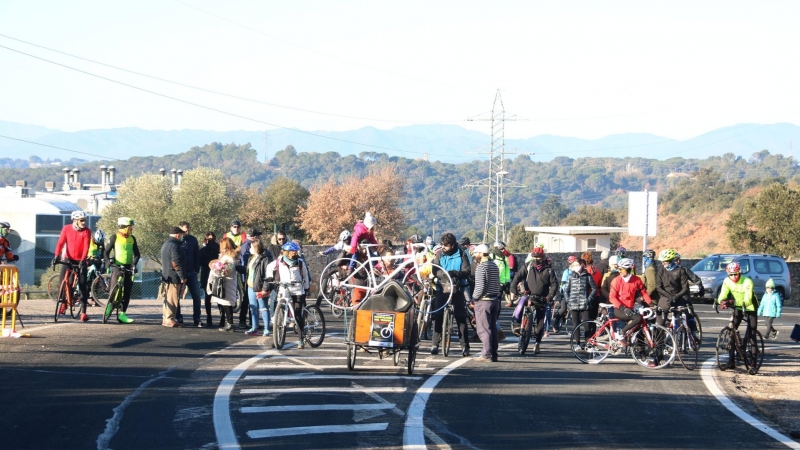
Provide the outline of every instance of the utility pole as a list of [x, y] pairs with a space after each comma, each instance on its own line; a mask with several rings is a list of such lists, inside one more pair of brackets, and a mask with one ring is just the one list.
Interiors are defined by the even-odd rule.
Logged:
[[483, 233], [483, 242], [490, 244], [499, 241], [506, 242], [506, 233], [504, 211], [504, 189], [511, 187], [526, 187], [517, 183], [506, 181], [504, 177], [509, 173], [505, 164], [505, 155], [514, 153], [506, 153], [504, 143], [504, 121], [517, 121], [516, 115], [506, 116], [501, 96], [498, 88], [495, 98], [490, 117], [468, 119], [468, 121], [491, 121], [491, 138], [489, 151], [480, 153], [489, 154], [489, 172], [488, 177], [463, 187], [488, 187], [485, 222]]

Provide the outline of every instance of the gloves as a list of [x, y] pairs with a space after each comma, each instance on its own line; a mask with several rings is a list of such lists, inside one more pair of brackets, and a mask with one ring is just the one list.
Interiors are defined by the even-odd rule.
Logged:
[[310, 293], [310, 289], [305, 289], [304, 292], [305, 296], [308, 297]]
[[60, 263], [60, 257], [58, 256], [56, 256], [52, 261], [51, 265], [53, 269], [54, 268]]
[[448, 274], [454, 281], [459, 279], [460, 275], [460, 272], [458, 271], [452, 270], [447, 272]]
[[19, 255], [14, 255], [13, 257], [13, 261], [18, 261], [19, 259]]

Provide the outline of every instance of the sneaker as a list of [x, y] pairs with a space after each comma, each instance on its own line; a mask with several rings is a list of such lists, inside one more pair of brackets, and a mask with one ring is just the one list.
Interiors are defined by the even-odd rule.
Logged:
[[305, 342], [306, 341], [302, 340], [298, 342], [298, 348], [300, 349], [304, 349], [305, 347]]
[[582, 346], [578, 345], [575, 345], [573, 349], [573, 351], [578, 352], [585, 352], [585, 350]]
[[534, 354], [540, 354], [540, 347], [538, 343], [534, 345]]
[[519, 336], [520, 334], [520, 329], [521, 329], [520, 325], [516, 324], [512, 324], [512, 331], [515, 336]]
[[87, 314], [83, 313], [81, 313], [80, 318], [81, 321], [84, 322], [88, 322], [90, 320]]
[[437, 346], [434, 347], [433, 346], [430, 352], [431, 355], [437, 355], [439, 352], [439, 347]]
[[469, 349], [464, 349], [462, 352], [462, 357], [466, 357], [470, 356], [470, 352]]
[[545, 332], [543, 336], [544, 338], [548, 338], [549, 336], [549, 332]]
[[195, 325], [199, 328], [205, 328], [206, 326], [206, 324], [202, 322], [199, 322]]
[[133, 319], [128, 318], [125, 312], [119, 312], [118, 317], [118, 319], [117, 317], [119, 323], [128, 324], [133, 323], [136, 321]]
[[258, 334], [258, 330], [256, 329], [250, 329], [246, 331], [245, 330], [245, 334], [251, 336], [259, 335]]
[[493, 360], [489, 358], [487, 358], [481, 355], [473, 358], [473, 361], [487, 363], [485, 362], [490, 362]]
[[647, 360], [647, 365], [649, 368], [653, 368], [657, 366], [656, 360], [653, 358], [651, 358]]
[[779, 339], [778, 338], [779, 331], [775, 330], [772, 335], [772, 339], [775, 340]]

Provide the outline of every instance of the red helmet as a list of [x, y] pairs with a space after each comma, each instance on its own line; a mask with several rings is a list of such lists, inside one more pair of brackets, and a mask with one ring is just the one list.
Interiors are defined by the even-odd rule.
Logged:
[[543, 247], [537, 246], [538, 247], [534, 247], [531, 251], [532, 255], [537, 256], [537, 255], [541, 257], [544, 256], [544, 251]]
[[574, 263], [577, 259], [577, 257], [573, 255], [570, 255], [567, 260], [568, 264], [570, 264]]
[[726, 267], [726, 272], [729, 274], [738, 274], [741, 272], [741, 268], [738, 262], [730, 262]]

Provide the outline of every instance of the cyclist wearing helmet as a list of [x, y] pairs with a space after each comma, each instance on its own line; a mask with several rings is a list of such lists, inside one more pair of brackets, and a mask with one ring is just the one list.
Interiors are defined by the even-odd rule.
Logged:
[[669, 248], [661, 251], [658, 257], [663, 267], [656, 273], [656, 288], [659, 294], [658, 307], [661, 311], [656, 320], [657, 324], [665, 326], [667, 313], [671, 306], [686, 306], [685, 298], [689, 293], [689, 284], [686, 272], [679, 267], [678, 262], [678, 253], [673, 249]]
[[[86, 225], [86, 214], [82, 211], [73, 211], [71, 214], [72, 224], [64, 226], [61, 232], [54, 251], [55, 257], [53, 261], [54, 266], [64, 260], [67, 264], [79, 265], [78, 276], [78, 283], [81, 296], [81, 309], [80, 320], [84, 322], [89, 320], [86, 310], [89, 289], [87, 281], [87, 259], [92, 233]], [[62, 282], [68, 266], [63, 264], [60, 269], [59, 286]], [[65, 312], [66, 304], [62, 303], [60, 314]]]
[[[136, 239], [132, 233], [134, 220], [128, 217], [120, 217], [117, 222], [118, 230], [110, 239], [103, 255], [106, 267], [112, 267], [109, 292], [113, 292], [120, 274], [123, 278], [123, 299], [122, 310], [118, 316], [118, 322], [125, 324], [134, 323], [133, 319], [128, 318], [126, 314], [130, 299], [133, 283], [133, 272], [124, 272], [119, 267], [135, 270], [141, 256]], [[109, 300], [105, 309], [110, 310], [113, 306]], [[111, 263], [111, 255], [113, 251], [113, 267]]]
[[8, 262], [13, 261], [19, 261], [19, 255], [14, 255], [11, 249], [9, 241], [7, 239], [8, 234], [10, 230], [10, 224], [7, 222], [0, 222], [0, 262], [4, 259]]
[[656, 256], [654, 250], [648, 249], [643, 252], [643, 268], [644, 266], [643, 281], [648, 293], [653, 301], [657, 304], [659, 299], [658, 292], [656, 288], [656, 283], [657, 273], [661, 267], [655, 260]]
[[298, 323], [298, 328], [300, 332], [298, 343], [298, 348], [304, 348], [303, 332], [305, 324], [303, 314], [303, 309], [306, 304], [306, 296], [310, 287], [309, 273], [303, 262], [299, 257], [300, 246], [293, 242], [288, 242], [281, 247], [282, 252], [281, 256], [267, 265], [265, 272], [265, 282], [270, 283], [288, 282], [286, 283], [298, 282], [302, 284], [300, 286], [294, 285], [289, 286], [295, 318]]
[[[736, 310], [733, 326], [736, 329], [745, 317], [749, 323], [752, 330], [757, 330], [757, 317], [756, 312], [757, 308], [754, 291], [754, 283], [749, 277], [741, 275], [741, 268], [738, 262], [730, 262], [726, 268], [727, 276], [723, 283], [718, 297], [715, 304], [722, 304], [731, 294], [734, 299], [733, 306]], [[722, 307], [726, 308], [727, 304]]]
[[[615, 306], [615, 317], [621, 321], [626, 322], [625, 327], [620, 331], [624, 334], [637, 325], [642, 321], [642, 316], [634, 311], [635, 301], [639, 295], [648, 305], [652, 304], [652, 300], [648, 294], [644, 285], [640, 278], [633, 274], [633, 270], [635, 266], [633, 260], [628, 258], [621, 258], [618, 263], [619, 276], [615, 277], [611, 284], [610, 295], [609, 301]], [[627, 341], [624, 337], [620, 339], [620, 344], [627, 345]], [[652, 365], [655, 366], [655, 360]]]
[[350, 253], [350, 248], [349, 244], [351, 236], [350, 231], [345, 230], [340, 233], [338, 242], [324, 251], [320, 251], [319, 254], [322, 256], [326, 256], [331, 254], [335, 252], [343, 252], [346, 254]]
[[[530, 293], [528, 299], [536, 309], [537, 317], [543, 318], [545, 313], [545, 306], [549, 303], [553, 301], [559, 289], [559, 281], [553, 269], [546, 263], [546, 259], [543, 247], [535, 247], [532, 261], [515, 275], [514, 279], [511, 281], [511, 285], [516, 287], [520, 283], [524, 283], [524, 290]], [[534, 354], [540, 353], [540, 349], [539, 345], [544, 332], [544, 320], [539, 320], [535, 330], [536, 344], [534, 348]]]
[[490, 257], [498, 267], [500, 274], [500, 281], [503, 293], [506, 297], [506, 306], [508, 307], [512, 306], [512, 298], [510, 295], [510, 282], [512, 278], [511, 275], [509, 261], [505, 254], [505, 243], [497, 241], [493, 245], [493, 251]]

